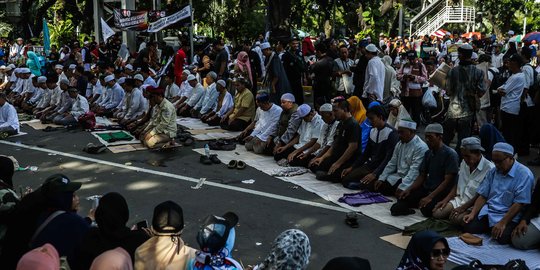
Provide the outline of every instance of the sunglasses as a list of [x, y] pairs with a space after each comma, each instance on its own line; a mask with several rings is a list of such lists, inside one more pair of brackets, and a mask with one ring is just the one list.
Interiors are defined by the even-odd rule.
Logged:
[[450, 253], [450, 249], [449, 248], [446, 248], [442, 249], [432, 249], [431, 253], [431, 257], [434, 258], [438, 258], [442, 256], [444, 257], [448, 257]]

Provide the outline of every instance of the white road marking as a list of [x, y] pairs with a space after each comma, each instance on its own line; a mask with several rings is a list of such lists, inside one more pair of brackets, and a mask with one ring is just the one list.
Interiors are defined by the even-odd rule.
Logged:
[[[200, 179], [164, 172], [148, 169], [136, 167], [118, 163], [82, 156], [40, 147], [0, 140], [0, 144], [3, 144], [16, 147], [58, 155], [74, 159], [105, 165], [113, 167], [156, 175], [190, 182], [198, 183]], [[254, 195], [293, 203], [346, 213], [351, 211], [350, 210], [337, 206], [329, 205], [321, 203], [289, 197], [276, 194], [259, 191], [233, 186], [207, 181], [205, 185]]]

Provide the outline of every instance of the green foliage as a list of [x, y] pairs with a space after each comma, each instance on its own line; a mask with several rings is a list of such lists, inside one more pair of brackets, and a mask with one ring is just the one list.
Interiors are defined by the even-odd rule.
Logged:
[[0, 35], [1, 37], [5, 37], [9, 36], [9, 35], [13, 29], [13, 28], [12, 24], [5, 22], [4, 23], [5, 17], [5, 12], [0, 12]]
[[66, 19], [68, 20], [59, 20], [52, 24], [49, 24], [49, 28], [50, 34], [51, 44], [55, 44], [59, 45], [64, 44], [71, 40], [73, 37], [75, 33], [75, 27], [70, 19]]

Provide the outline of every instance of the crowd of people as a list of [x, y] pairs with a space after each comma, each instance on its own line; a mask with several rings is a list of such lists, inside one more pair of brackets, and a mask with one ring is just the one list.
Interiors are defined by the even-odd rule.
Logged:
[[[149, 148], [175, 146], [178, 129], [177, 117], [197, 118], [208, 125], [241, 132], [236, 141], [257, 154], [273, 156], [279, 165], [310, 168], [318, 180], [337, 183], [351, 190], [369, 190], [397, 198], [390, 211], [393, 216], [411, 215], [419, 210], [423, 216], [446, 220], [468, 233], [488, 233], [501, 244], [509, 244], [521, 250], [540, 247], [540, 191], [532, 172], [517, 159], [530, 154], [530, 146], [540, 142], [538, 126], [533, 124], [539, 108], [536, 42], [520, 44], [511, 40], [513, 33], [504, 38], [474, 36], [465, 38], [448, 33], [443, 37], [390, 38], [380, 35], [378, 45], [369, 38], [357, 41], [352, 38], [347, 40], [296, 38], [271, 44], [263, 38], [230, 46], [222, 39], [194, 47], [195, 59], [187, 59], [190, 48], [184, 39], [176, 53], [165, 43], [143, 41], [134, 54], [116, 36], [101, 45], [86, 40], [82, 49], [77, 40], [64, 45], [58, 53], [54, 46], [48, 56], [38, 56], [31, 44], [25, 46], [21, 39], [12, 45], [0, 71], [0, 138], [19, 133], [19, 112], [46, 123], [91, 128], [95, 116], [111, 117]], [[164, 269], [170, 261], [200, 269], [215, 264], [241, 267], [229, 256], [237, 217], [230, 213], [209, 217], [198, 238], [199, 252], [184, 246], [180, 236], [183, 223], [181, 208], [170, 201], [157, 206], [152, 227], [144, 232], [127, 230], [127, 206], [120, 194], [107, 194], [111, 204], [101, 202], [95, 213], [98, 229], [91, 229], [91, 222], [71, 213], [78, 203], [74, 193], [79, 187], [65, 176], [56, 175], [47, 180], [34, 200], [29, 194], [19, 202], [30, 201], [23, 209], [34, 211], [30, 216], [45, 226], [20, 226], [20, 220], [13, 218], [5, 238], [9, 244], [10, 230], [25, 230], [17, 233], [19, 247], [2, 251], [13, 267], [30, 247], [39, 249], [30, 252], [66, 255], [71, 268], [82, 269], [106, 264], [113, 257], [124, 263], [134, 263], [136, 269]], [[276, 240], [275, 251], [293, 257], [297, 267], [277, 268], [275, 254], [253, 269], [304, 269], [309, 260], [309, 240], [301, 231], [285, 231]], [[450, 251], [447, 242], [429, 233], [430, 247], [414, 248], [425, 253], [413, 259], [405, 255], [399, 269], [411, 269], [409, 265], [423, 265], [428, 269], [442, 269]], [[55, 239], [67, 225], [75, 237]], [[163, 255], [148, 257], [147, 251], [163, 247]], [[46, 210], [32, 206], [47, 200], [51, 207]], [[213, 230], [217, 223], [226, 227], [225, 234]], [[312, 104], [306, 102], [306, 88], [311, 88]], [[540, 165], [539, 157], [527, 165]], [[37, 255], [24, 255], [29, 261]]]

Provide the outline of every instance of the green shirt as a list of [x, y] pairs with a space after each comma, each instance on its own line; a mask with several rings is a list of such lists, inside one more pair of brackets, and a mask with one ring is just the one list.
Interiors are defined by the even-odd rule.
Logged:
[[163, 134], [167, 135], [171, 138], [175, 138], [177, 133], [176, 114], [176, 110], [173, 104], [167, 99], [163, 99], [163, 101], [157, 106], [149, 125], [154, 132], [158, 134]]

